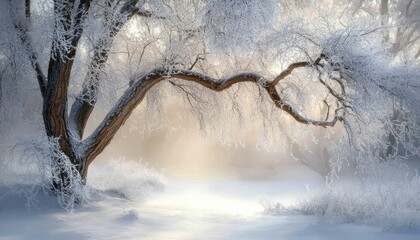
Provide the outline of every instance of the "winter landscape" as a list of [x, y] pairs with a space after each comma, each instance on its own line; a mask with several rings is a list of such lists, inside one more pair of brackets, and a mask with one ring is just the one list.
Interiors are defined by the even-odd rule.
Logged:
[[420, 239], [420, 1], [413, 0], [138, 0], [0, 0], [0, 239], [177, 239], [181, 240], [208, 239], [238, 240], [283, 239]]

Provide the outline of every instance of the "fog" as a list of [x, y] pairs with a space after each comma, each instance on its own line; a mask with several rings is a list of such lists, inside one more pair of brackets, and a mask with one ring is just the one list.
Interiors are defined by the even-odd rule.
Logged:
[[0, 85], [0, 239], [210, 239], [265, 239], [419, 239], [420, 223], [420, 67], [420, 1], [404, 0], [339, 0], [267, 0], [263, 1], [241, 0], [146, 0], [96, 1], [38, 0], [15, 2], [0, 1]]
[[[264, 130], [257, 126], [245, 133], [245, 140], [242, 145], [230, 146], [208, 136], [203, 136], [196, 119], [183, 119], [178, 117], [179, 107], [175, 106], [168, 110], [167, 120], [171, 123], [170, 127], [164, 126], [157, 130], [141, 132], [137, 130], [130, 130], [135, 125], [140, 127], [146, 123], [139, 121], [134, 122], [129, 121], [122, 128], [110, 144], [93, 164], [99, 164], [121, 158], [132, 161], [139, 161], [165, 173], [166, 177], [180, 179], [219, 179], [266, 180], [290, 175], [290, 170], [295, 172], [297, 166], [305, 171], [312, 171], [303, 164], [309, 162], [314, 169], [322, 168], [320, 159], [299, 159], [291, 155], [292, 148], [290, 143], [286, 143], [283, 147], [279, 146], [276, 150], [268, 151], [260, 147], [257, 139], [258, 131]], [[299, 155], [300, 149], [294, 149], [294, 155]], [[322, 173], [313, 172], [322, 179]], [[311, 142], [311, 135], [308, 135], [307, 143]], [[252, 121], [250, 118], [243, 121]], [[91, 125], [98, 124], [92, 121]]]

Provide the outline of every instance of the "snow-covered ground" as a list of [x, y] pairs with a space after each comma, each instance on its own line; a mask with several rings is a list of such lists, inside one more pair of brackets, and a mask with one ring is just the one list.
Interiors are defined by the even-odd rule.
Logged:
[[287, 173], [276, 179], [264, 180], [202, 179], [169, 179], [165, 190], [134, 200], [125, 199], [119, 192], [106, 190], [102, 185], [101, 190], [92, 194], [92, 199], [89, 203], [75, 209], [74, 213], [69, 213], [60, 208], [55, 199], [40, 192], [31, 203], [36, 205], [29, 208], [25, 206], [28, 200], [24, 194], [19, 195], [11, 192], [5, 187], [0, 188], [0, 239], [167, 239], [178, 239], [182, 240], [197, 239], [224, 239], [228, 240], [265, 239], [408, 239], [420, 239], [420, 232], [415, 230], [395, 231], [383, 231], [380, 227], [352, 224], [342, 224], [319, 221], [316, 217], [290, 212], [277, 215], [264, 214], [264, 203], [269, 200], [282, 203], [286, 206], [293, 203], [304, 196], [307, 188], [322, 186], [323, 179], [308, 171], [293, 180], [289, 177], [295, 174], [296, 169], [291, 168]]

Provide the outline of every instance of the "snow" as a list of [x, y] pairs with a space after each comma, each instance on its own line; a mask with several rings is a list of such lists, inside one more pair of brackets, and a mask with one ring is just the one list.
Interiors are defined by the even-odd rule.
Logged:
[[[0, 239], [160, 239], [224, 239], [228, 240], [275, 239], [412, 239], [420, 239], [420, 232], [416, 230], [394, 231], [384, 231], [379, 227], [368, 225], [337, 223], [321, 221], [315, 217], [294, 212], [286, 212], [276, 215], [264, 214], [264, 201], [275, 201], [285, 205], [292, 204], [304, 196], [308, 188], [323, 186], [323, 179], [302, 166], [296, 165], [285, 170], [283, 174], [274, 179], [247, 180], [222, 178], [212, 179], [177, 178], [169, 179], [165, 190], [156, 191], [146, 196], [132, 200], [122, 197], [124, 192], [122, 181], [119, 189], [114, 179], [118, 179], [115, 172], [111, 174], [112, 188], [119, 191], [111, 191], [103, 185], [98, 189], [92, 192], [91, 201], [75, 209], [72, 214], [60, 208], [56, 200], [41, 191], [31, 207], [27, 207], [27, 197], [23, 194], [12, 193], [11, 188], [3, 186], [0, 190]], [[94, 189], [99, 175], [110, 171], [107, 167], [92, 168], [91, 174], [96, 178], [89, 187]], [[132, 171], [119, 176], [134, 180]], [[142, 171], [141, 183], [144, 184], [146, 171]], [[151, 175], [156, 179], [156, 172]], [[135, 166], [131, 163], [127, 166]]]

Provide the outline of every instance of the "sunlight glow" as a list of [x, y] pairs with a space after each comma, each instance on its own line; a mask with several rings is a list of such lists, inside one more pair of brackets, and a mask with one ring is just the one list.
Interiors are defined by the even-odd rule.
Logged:
[[168, 206], [172, 209], [182, 209], [192, 214], [220, 214], [233, 215], [250, 216], [263, 212], [263, 207], [258, 202], [241, 198], [226, 195], [216, 194], [212, 192], [204, 190], [193, 190], [187, 190], [174, 195], [174, 193], [159, 197], [158, 199], [153, 199], [146, 204], [157, 206]]

